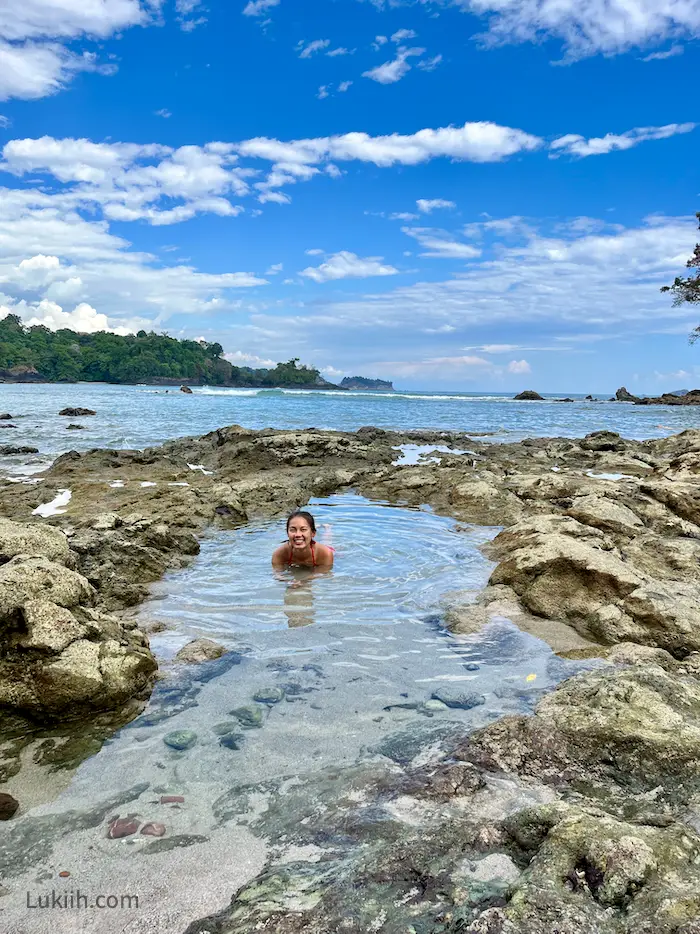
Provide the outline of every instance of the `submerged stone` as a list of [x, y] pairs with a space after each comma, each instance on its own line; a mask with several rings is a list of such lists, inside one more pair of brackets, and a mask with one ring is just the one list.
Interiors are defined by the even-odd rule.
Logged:
[[142, 835], [158, 837], [163, 837], [166, 832], [166, 827], [163, 823], [155, 822], [149, 822], [142, 827], [140, 831]]
[[171, 748], [182, 751], [190, 748], [197, 742], [197, 733], [191, 730], [178, 730], [167, 734], [163, 739], [164, 743]]
[[432, 692], [431, 698], [440, 701], [449, 708], [468, 710], [481, 705], [485, 704], [485, 696], [474, 693], [459, 692], [449, 688], [439, 688]]
[[111, 839], [117, 839], [132, 835], [137, 832], [141, 822], [134, 818], [120, 818], [116, 817], [109, 825], [107, 836]]
[[233, 750], [238, 750], [243, 739], [242, 734], [236, 733], [228, 733], [221, 736], [219, 740], [220, 745]]
[[11, 795], [4, 793], [0, 793], [0, 820], [8, 820], [12, 818], [19, 808], [19, 802]]
[[284, 689], [277, 687], [267, 687], [257, 690], [253, 696], [253, 699], [257, 702], [267, 704], [275, 704], [279, 702], [284, 698], [285, 694]]
[[239, 721], [241, 728], [246, 729], [261, 728], [263, 723], [263, 713], [262, 708], [249, 705], [240, 707], [228, 712]]

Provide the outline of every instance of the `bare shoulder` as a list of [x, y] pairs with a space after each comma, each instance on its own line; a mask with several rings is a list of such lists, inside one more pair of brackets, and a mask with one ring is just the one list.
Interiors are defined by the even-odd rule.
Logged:
[[316, 564], [325, 568], [332, 568], [334, 561], [334, 550], [327, 546], [319, 543], [316, 546]]
[[277, 567], [286, 565], [288, 560], [288, 545], [284, 542], [274, 550], [272, 557], [272, 565]]

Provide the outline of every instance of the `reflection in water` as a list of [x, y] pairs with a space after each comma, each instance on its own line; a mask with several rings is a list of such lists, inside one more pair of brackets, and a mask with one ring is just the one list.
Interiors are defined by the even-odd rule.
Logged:
[[314, 603], [313, 582], [315, 578], [332, 576], [332, 572], [293, 567], [277, 573], [277, 579], [287, 582], [283, 598], [283, 612], [287, 618], [290, 629], [312, 624], [316, 622]]

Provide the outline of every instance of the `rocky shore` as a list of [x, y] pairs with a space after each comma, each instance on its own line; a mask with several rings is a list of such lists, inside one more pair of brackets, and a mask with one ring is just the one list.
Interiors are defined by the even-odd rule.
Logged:
[[[231, 905], [189, 925], [188, 934], [327, 931], [447, 934], [700, 934], [700, 430], [646, 443], [629, 441], [606, 431], [579, 440], [554, 438], [499, 445], [467, 434], [430, 431], [399, 433], [368, 427], [357, 432], [248, 430], [235, 426], [140, 452], [97, 450], [63, 455], [32, 487], [0, 482], [0, 693], [0, 781], [17, 774], [29, 737], [65, 734], [42, 745], [44, 761], [78, 762], [142, 708], [156, 676], [156, 662], [132, 612], [163, 573], [191, 561], [207, 526], [238, 527], [258, 517], [279, 516], [314, 497], [348, 489], [395, 504], [425, 504], [462, 522], [503, 527], [486, 549], [496, 566], [483, 593], [451, 594], [444, 620], [455, 633], [472, 633], [505, 616], [567, 658], [601, 658], [605, 664], [570, 679], [540, 701], [534, 716], [509, 716], [474, 732], [399, 736], [350, 768], [315, 770], [291, 793], [283, 781], [252, 787], [234, 783], [213, 805], [221, 826], [250, 811], [247, 826], [254, 834], [285, 843], [248, 882], [231, 890]], [[395, 464], [402, 445], [425, 445], [426, 461], [409, 467]], [[0, 871], [12, 870], [11, 853], [27, 843], [17, 824], [17, 838], [0, 845]], [[61, 497], [61, 509], [42, 519], [34, 511]], [[458, 450], [430, 458], [430, 447]], [[86, 723], [91, 727], [71, 732], [70, 721]]]

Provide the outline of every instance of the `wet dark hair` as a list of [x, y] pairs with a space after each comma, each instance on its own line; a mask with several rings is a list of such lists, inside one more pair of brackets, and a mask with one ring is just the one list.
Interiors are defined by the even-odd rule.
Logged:
[[315, 521], [312, 515], [306, 511], [297, 510], [290, 514], [287, 520], [286, 527], [288, 532], [291, 521], [296, 518], [301, 518], [307, 521], [313, 533], [317, 532], [316, 531]]

